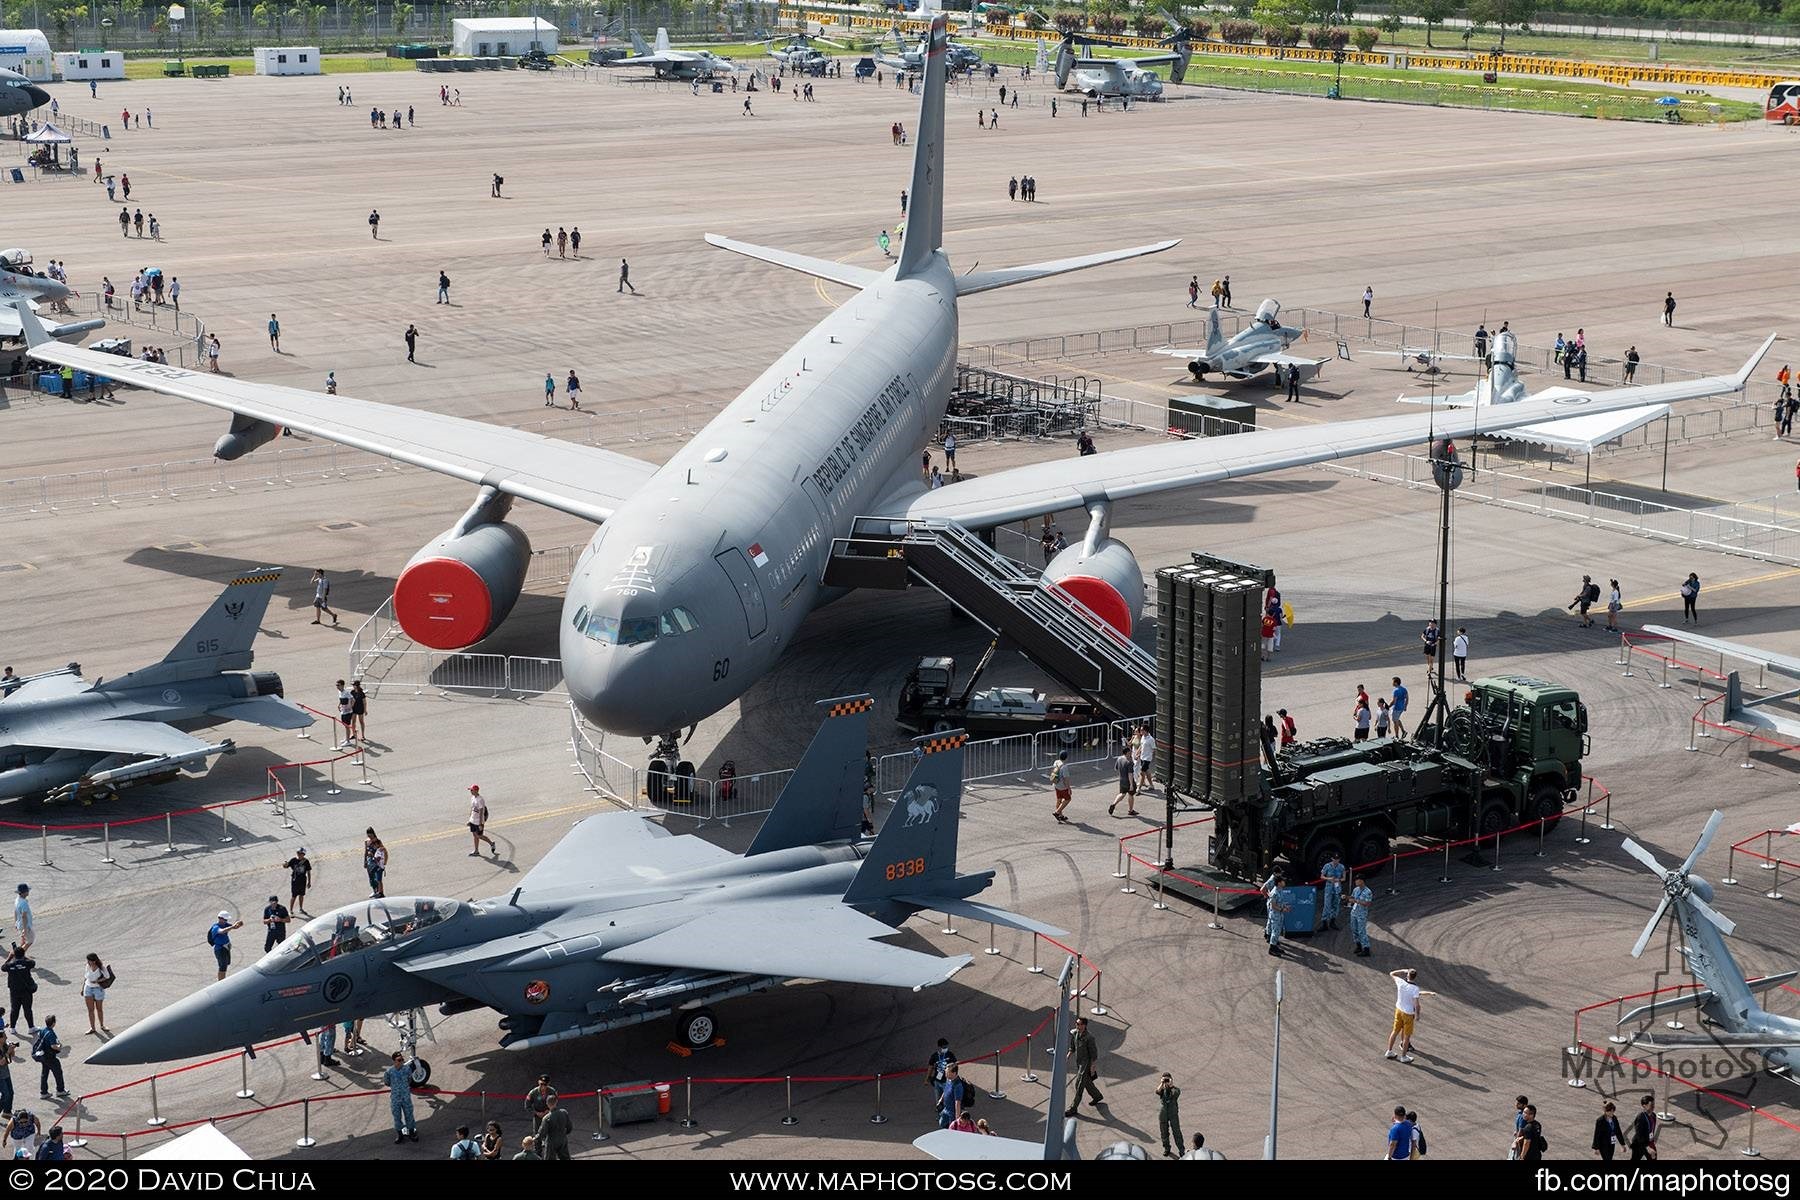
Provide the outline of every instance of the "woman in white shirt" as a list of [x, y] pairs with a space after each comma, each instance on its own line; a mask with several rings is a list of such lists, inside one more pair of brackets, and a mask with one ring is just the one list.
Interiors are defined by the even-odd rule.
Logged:
[[1622, 609], [1622, 593], [1618, 579], [1611, 579], [1610, 584], [1610, 592], [1607, 607], [1607, 624], [1605, 628], [1610, 631], [1618, 631], [1616, 620], [1618, 612]]
[[104, 1002], [106, 995], [105, 987], [112, 981], [112, 972], [104, 966], [96, 953], [89, 953], [86, 957], [86, 969], [82, 994], [90, 1024], [89, 1034], [111, 1034], [104, 1021]]

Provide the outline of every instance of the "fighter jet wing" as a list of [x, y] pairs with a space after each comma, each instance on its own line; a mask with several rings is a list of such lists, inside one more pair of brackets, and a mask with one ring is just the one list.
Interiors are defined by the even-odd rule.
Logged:
[[1429, 414], [1411, 414], [1309, 426], [1259, 430], [1233, 436], [1164, 442], [1075, 458], [1064, 458], [1000, 471], [926, 492], [914, 483], [872, 514], [903, 520], [950, 519], [977, 529], [1083, 506], [1098, 500], [1120, 500], [1405, 446], [1423, 447], [1430, 439], [1495, 433], [1565, 417], [1617, 412], [1642, 406], [1740, 391], [1775, 339], [1773, 334], [1734, 375], [1598, 391], [1588, 394]]
[[1274, 367], [1280, 370], [1290, 366], [1298, 368], [1303, 380], [1309, 380], [1316, 376], [1321, 368], [1328, 362], [1330, 358], [1311, 358], [1292, 355], [1282, 352], [1276, 352], [1253, 359], [1251, 365], [1259, 367]]
[[73, 696], [87, 691], [92, 685], [89, 681], [71, 672], [61, 672], [28, 679], [6, 696], [0, 698], [0, 705], [6, 701], [43, 700]]
[[54, 342], [34, 316], [15, 307], [10, 310], [25, 326], [29, 355], [41, 361], [70, 366], [156, 392], [183, 398], [468, 481], [599, 523], [654, 476], [655, 466], [609, 450], [463, 418], [338, 395], [328, 395], [290, 387], [237, 380], [224, 376], [116, 356]]
[[708, 912], [663, 933], [602, 955], [608, 961], [920, 989], [943, 982], [972, 961], [972, 956], [939, 957], [873, 941], [897, 931], [833, 899], [810, 897], [745, 903]]
[[162, 723], [130, 720], [89, 720], [51, 718], [6, 728], [0, 723], [0, 740], [16, 745], [157, 757], [167, 757], [192, 753], [207, 748], [207, 743]]
[[242, 721], [279, 729], [302, 729], [310, 726], [317, 719], [302, 708], [280, 697], [262, 696], [219, 705], [208, 710], [209, 715], [237, 721]]
[[672, 835], [663, 826], [633, 811], [595, 814], [579, 821], [518, 883], [526, 891], [574, 887], [594, 888], [647, 882], [670, 873], [733, 858], [732, 853], [697, 837]]

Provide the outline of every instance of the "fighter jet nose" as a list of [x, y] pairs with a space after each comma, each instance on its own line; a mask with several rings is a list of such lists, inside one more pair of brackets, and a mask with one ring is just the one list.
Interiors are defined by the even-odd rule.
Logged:
[[115, 1036], [87, 1057], [86, 1063], [103, 1066], [148, 1064], [173, 1061], [227, 1049], [238, 1042], [220, 1018], [231, 1010], [223, 1007], [225, 998], [218, 994], [225, 984], [216, 984], [163, 1009]]

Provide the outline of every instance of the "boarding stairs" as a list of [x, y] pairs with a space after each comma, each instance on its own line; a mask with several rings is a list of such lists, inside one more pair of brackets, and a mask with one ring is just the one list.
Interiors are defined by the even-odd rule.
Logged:
[[1003, 636], [1033, 664], [1103, 708], [1121, 716], [1136, 716], [1156, 710], [1155, 658], [1067, 594], [1046, 585], [1039, 573], [993, 549], [977, 534], [951, 521], [858, 517], [849, 536], [834, 540], [824, 580], [828, 586], [903, 590], [915, 580], [932, 588], [996, 636]]

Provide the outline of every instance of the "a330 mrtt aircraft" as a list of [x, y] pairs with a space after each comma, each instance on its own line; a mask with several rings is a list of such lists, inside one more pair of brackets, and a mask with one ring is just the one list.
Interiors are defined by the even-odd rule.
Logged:
[[1046, 576], [1142, 597], [1142, 573], [1127, 547], [1108, 536], [1112, 502], [1262, 472], [1582, 414], [1741, 390], [1767, 344], [1734, 375], [1449, 413], [1423, 413], [1149, 445], [1016, 467], [926, 491], [917, 466], [945, 411], [956, 370], [960, 297], [1169, 249], [1174, 241], [1020, 267], [953, 273], [943, 242], [945, 25], [934, 19], [909, 191], [912, 209], [898, 261], [882, 272], [708, 235], [715, 246], [857, 289], [660, 468], [614, 451], [422, 410], [227, 378], [64, 346], [34, 331], [30, 354], [235, 413], [224, 447], [231, 455], [275, 439], [281, 426], [459, 478], [480, 490], [464, 517], [413, 557], [395, 586], [394, 614], [410, 638], [433, 648], [463, 648], [485, 637], [509, 611], [522, 587], [528, 540], [507, 518], [515, 499], [529, 500], [600, 524], [568, 583], [560, 645], [569, 698], [589, 721], [613, 734], [660, 739], [657, 758], [677, 759], [681, 732], [735, 701], [777, 663], [811, 609], [837, 594], [822, 583], [834, 538], [847, 536], [856, 517], [951, 520], [977, 530], [1082, 506], [1092, 514], [1088, 536], [1052, 561]]
[[[1055, 937], [1063, 930], [971, 899], [992, 884], [994, 871], [959, 875], [956, 866], [964, 752], [961, 732], [919, 738], [912, 773], [874, 841], [858, 839], [871, 696], [821, 701], [826, 718], [748, 849], [740, 856], [692, 835], [674, 836], [639, 813], [604, 813], [581, 820], [507, 895], [479, 902], [424, 898], [371, 898], [317, 917], [249, 969], [215, 983], [124, 1031], [95, 1052], [90, 1063], [123, 1064], [166, 1061], [258, 1043], [348, 1019], [406, 1012], [434, 1003], [445, 1015], [486, 1007], [501, 1013], [502, 1047], [525, 1049], [635, 1025], [676, 1013], [677, 1037], [693, 1048], [713, 1043], [718, 1023], [707, 1005], [803, 978], [919, 990], [946, 981], [971, 961], [969, 954], [946, 958], [880, 942], [917, 911], [929, 910]], [[415, 1060], [413, 1078], [422, 1083], [430, 1067]], [[408, 1021], [404, 1052], [412, 1058], [412, 1023]]]

